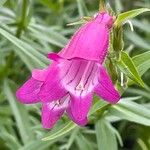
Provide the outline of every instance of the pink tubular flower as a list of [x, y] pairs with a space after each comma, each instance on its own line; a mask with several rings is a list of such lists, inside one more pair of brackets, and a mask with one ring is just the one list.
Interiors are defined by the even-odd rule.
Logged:
[[66, 111], [69, 117], [76, 123], [81, 126], [87, 124], [87, 115], [92, 104], [92, 96], [94, 92], [103, 99], [113, 104], [117, 102], [120, 98], [119, 94], [114, 87], [110, 78], [102, 65], [106, 56], [108, 50], [109, 40], [109, 30], [113, 24], [113, 17], [104, 12], [98, 14], [95, 18], [81, 27], [74, 35], [66, 47], [61, 51], [57, 54], [51, 53], [47, 56], [54, 61], [47, 69], [41, 70], [35, 69], [32, 73], [32, 77], [18, 90], [16, 94], [18, 99], [23, 103], [27, 104], [32, 103], [42, 102], [42, 123], [44, 128], [51, 128], [58, 121], [65, 111]]

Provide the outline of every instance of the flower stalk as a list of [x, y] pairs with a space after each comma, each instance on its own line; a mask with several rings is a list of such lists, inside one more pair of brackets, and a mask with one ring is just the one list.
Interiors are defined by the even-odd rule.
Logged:
[[16, 37], [20, 38], [23, 30], [25, 30], [26, 26], [26, 20], [28, 5], [28, 0], [23, 0], [22, 3], [22, 7], [21, 18], [19, 22], [18, 23], [18, 28], [16, 33]]
[[116, 27], [116, 25], [113, 30], [113, 42], [112, 40], [113, 49], [116, 55], [117, 60], [120, 60], [120, 54], [124, 47], [123, 36], [123, 30], [121, 26], [120, 27]]

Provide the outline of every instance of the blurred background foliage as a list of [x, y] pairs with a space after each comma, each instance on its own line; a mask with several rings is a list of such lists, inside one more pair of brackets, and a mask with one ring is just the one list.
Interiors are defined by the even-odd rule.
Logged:
[[[131, 20], [134, 28], [132, 33], [128, 24], [124, 25], [124, 39], [125, 45], [124, 49], [133, 59], [139, 70], [140, 71], [145, 84], [145, 89], [134, 84], [127, 88], [126, 92], [123, 94], [122, 99], [117, 105], [108, 107], [107, 103], [95, 97], [93, 106], [89, 114], [90, 121], [88, 125], [82, 128], [77, 126], [68, 119], [65, 115], [52, 130], [44, 130], [41, 125], [40, 120], [40, 105], [23, 105], [18, 102], [15, 97], [15, 91], [30, 75], [30, 71], [34, 68], [44, 68], [49, 62], [46, 57], [46, 53], [53, 51], [57, 52], [63, 47], [64, 47], [68, 40], [80, 25], [67, 27], [66, 24], [78, 21], [82, 16], [93, 16], [98, 10], [99, 0], [0, 0], [0, 150], [58, 150], [56, 149], [65, 150], [130, 150], [150, 150], [150, 68], [150, 17], [150, 13], [145, 13]], [[150, 8], [150, 0], [109, 0], [108, 2], [116, 14], [133, 9], [144, 7]], [[103, 112], [103, 115], [96, 119], [100, 112]]]

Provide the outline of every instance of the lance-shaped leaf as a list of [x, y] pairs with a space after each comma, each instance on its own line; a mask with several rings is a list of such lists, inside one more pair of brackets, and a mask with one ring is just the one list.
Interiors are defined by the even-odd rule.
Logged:
[[16, 137], [17, 136], [14, 136], [8, 132], [6, 131], [2, 128], [0, 133], [0, 137], [6, 141], [7, 141], [7, 145], [6, 143], [7, 147], [9, 147], [9, 149], [14, 150], [19, 149], [21, 146], [19, 142]]
[[22, 105], [17, 102], [17, 100], [16, 100], [14, 95], [12, 94], [15, 92], [11, 90], [16, 88], [15, 87], [13, 83], [12, 85], [8, 80], [5, 80], [4, 83], [4, 92], [7, 98], [13, 113], [15, 118], [18, 129], [22, 140], [24, 144], [29, 142], [30, 140], [34, 139], [33, 134], [34, 133], [30, 132], [30, 129], [31, 125], [30, 127], [29, 117], [27, 112], [25, 108], [26, 107]]
[[0, 3], [0, 7], [4, 5], [4, 3], [8, 0], [1, 0]]
[[150, 44], [144, 39], [142, 39], [144, 38], [138, 35], [138, 34], [134, 32], [127, 31], [126, 30], [125, 35], [134, 45], [143, 49], [148, 50], [150, 48]]
[[140, 75], [142, 76], [150, 67], [150, 51], [134, 56], [132, 59], [139, 72]]
[[88, 11], [85, 4], [83, 0], [77, 0], [78, 11], [81, 18], [82, 17], [88, 15]]
[[66, 124], [66, 125], [60, 128], [58, 128], [60, 129], [56, 131], [53, 133], [49, 133], [51, 134], [47, 135], [48, 136], [42, 139], [44, 141], [50, 140], [53, 140], [62, 136], [66, 134], [76, 127], [77, 125], [70, 121]]
[[[34, 63], [34, 67], [41, 67], [41, 68], [45, 67], [47, 63], [49, 63], [48, 59], [43, 55], [37, 51], [30, 45], [29, 45], [25, 42], [17, 38], [8, 32], [7, 31], [7, 27], [2, 25], [0, 27], [1, 27], [0, 30], [0, 34], [13, 44], [13, 45], [18, 48], [14, 48], [14, 50], [22, 59], [29, 68], [29, 70], [30, 68], [31, 70]], [[29, 62], [33, 62], [31, 64], [33, 65], [29, 65]]]
[[129, 11], [119, 14], [115, 22], [115, 25], [118, 26], [119, 26], [124, 23], [128, 20], [133, 18], [145, 12], [150, 11], [150, 9], [146, 8], [139, 8], [141, 9], [137, 9]]
[[125, 74], [131, 79], [137, 83], [142, 86], [144, 86], [144, 83], [141, 78], [134, 64], [134, 62], [133, 62], [131, 57], [126, 53], [122, 51], [121, 54], [121, 60], [117, 62], [117, 65], [121, 71]]
[[112, 115], [114, 115], [122, 119], [126, 119], [126, 120], [141, 124], [143, 125], [150, 126], [150, 113], [149, 109], [141, 105], [129, 100], [123, 101], [125, 100], [121, 100], [118, 104], [113, 106], [109, 109], [109, 113]]
[[95, 126], [96, 134], [98, 146], [98, 150], [115, 150], [119, 149], [117, 147], [117, 141], [116, 136], [114, 132], [114, 130], [112, 130], [111, 124], [106, 120], [102, 118], [95, 124]]
[[[64, 37], [64, 36], [59, 33], [58, 33], [54, 30], [45, 26], [38, 25], [34, 23], [32, 23], [28, 28], [29, 31], [31, 31], [29, 34], [33, 37], [40, 40], [47, 42], [53, 45], [55, 45], [59, 47], [64, 47], [66, 44], [68, 40], [68, 39]], [[40, 34], [43, 33], [42, 35]]]
[[83, 135], [79, 133], [78, 132], [78, 136], [76, 138], [76, 142], [79, 148], [79, 150], [93, 150], [93, 146], [91, 141], [90, 141]]

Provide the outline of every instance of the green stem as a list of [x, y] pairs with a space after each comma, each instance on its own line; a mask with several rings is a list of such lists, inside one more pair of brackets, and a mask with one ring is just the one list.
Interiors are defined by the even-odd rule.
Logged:
[[105, 0], [100, 0], [99, 3], [99, 11], [101, 12], [106, 10], [105, 5]]
[[[25, 29], [26, 17], [28, 2], [28, 0], [23, 0], [22, 5], [22, 9], [21, 18], [18, 24], [18, 27], [16, 33], [16, 37], [20, 38], [23, 30]], [[13, 67], [13, 63], [16, 57], [14, 51], [11, 51], [9, 55], [8, 56], [7, 61], [6, 59], [6, 64], [3, 71], [7, 72], [6, 73], [6, 76], [9, 76], [10, 75], [8, 69], [12, 68]]]
[[23, 30], [25, 29], [25, 25], [26, 21], [25, 23], [26, 19], [26, 17], [28, 2], [28, 0], [23, 0], [22, 6], [22, 10], [21, 19], [18, 24], [18, 28], [16, 33], [16, 37], [20, 38]]

